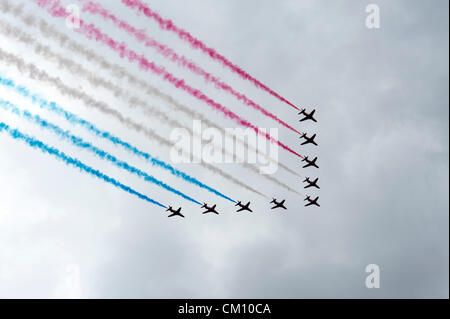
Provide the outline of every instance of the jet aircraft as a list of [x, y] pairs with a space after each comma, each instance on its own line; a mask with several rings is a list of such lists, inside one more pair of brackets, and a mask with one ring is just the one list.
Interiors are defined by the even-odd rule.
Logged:
[[316, 187], [317, 189], [321, 189], [320, 188], [317, 184], [317, 183], [319, 179], [320, 178], [317, 178], [313, 181], [310, 180], [308, 176], [303, 182], [305, 183], [306, 182], [309, 184], [303, 188], [307, 189], [305, 188]]
[[278, 202], [276, 201], [278, 200], [274, 199], [269, 203], [276, 205], [270, 209], [282, 208], [286, 210], [287, 208], [284, 206], [285, 200], [280, 201], [282, 202]]
[[317, 121], [314, 117], [315, 112], [315, 108], [310, 114], [306, 113], [306, 109], [302, 109], [300, 113], [298, 114], [300, 115], [304, 115], [304, 118], [299, 121], [302, 122], [307, 120], [311, 120], [315, 122], [317, 122]]
[[320, 207], [320, 204], [318, 202], [319, 196], [318, 196], [313, 200], [309, 197], [311, 196], [307, 196], [304, 201], [309, 201], [309, 203], [304, 206], [307, 207], [313, 205]]
[[306, 133], [305, 133], [299, 138], [304, 138], [305, 140], [301, 145], [313, 144], [317, 146], [319, 145], [315, 142], [315, 140], [316, 134], [312, 135], [314, 136], [308, 137]]
[[173, 209], [171, 205], [166, 211], [166, 212], [168, 211], [172, 213], [172, 214], [168, 216], [169, 218], [172, 217], [178, 216], [184, 218], [185, 218], [185, 216], [181, 214], [181, 207], [176, 210]]
[[316, 164], [317, 158], [316, 156], [313, 160], [309, 160], [308, 156], [306, 156], [302, 161], [302, 162], [306, 161], [308, 163], [302, 167], [304, 168], [313, 167], [319, 168], [320, 167]]
[[236, 211], [238, 212], [245, 211], [254, 212], [248, 207], [250, 206], [250, 202], [249, 202], [245, 205], [242, 204], [240, 200], [235, 206], [239, 206], [241, 208]]
[[208, 206], [205, 202], [204, 204], [201, 208], [207, 209], [206, 210], [206, 211], [202, 213], [204, 214], [213, 213], [219, 215], [219, 214], [216, 210], [216, 205], [211, 206], [213, 207], [208, 207]]

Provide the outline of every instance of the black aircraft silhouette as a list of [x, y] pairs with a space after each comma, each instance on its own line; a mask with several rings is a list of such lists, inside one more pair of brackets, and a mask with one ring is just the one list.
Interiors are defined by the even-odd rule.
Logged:
[[317, 146], [319, 145], [314, 141], [314, 140], [316, 136], [316, 134], [312, 135], [314, 136], [308, 137], [306, 133], [305, 133], [299, 138], [304, 138], [305, 140], [301, 145], [313, 144]]
[[284, 206], [285, 200], [280, 201], [282, 202], [278, 202], [276, 201], [278, 200], [274, 199], [269, 203], [276, 205], [270, 209], [282, 208], [286, 210], [287, 208]]
[[320, 207], [320, 203], [319, 205], [318, 202], [319, 196], [318, 196], [313, 200], [309, 197], [311, 196], [307, 196], [304, 201], [309, 201], [309, 203], [305, 205], [305, 207], [312, 206], [310, 205], [315, 205], [319, 207]]
[[317, 158], [316, 156], [313, 160], [309, 160], [308, 156], [306, 156], [302, 161], [302, 162], [306, 161], [308, 163], [302, 168], [307, 168], [312, 166], [318, 168], [319, 168], [316, 163], [317, 159]]
[[250, 212], [254, 212], [248, 207], [250, 206], [250, 202], [249, 202], [245, 205], [242, 204], [240, 200], [235, 206], [239, 206], [242, 207], [238, 210], [236, 211], [239, 212], [244, 211], [246, 210]]
[[302, 109], [300, 113], [298, 114], [300, 115], [304, 115], [304, 118], [299, 121], [302, 122], [307, 120], [311, 120], [315, 122], [317, 122], [317, 120], [313, 117], [315, 112], [315, 108], [310, 114], [306, 113], [306, 109]]
[[308, 176], [303, 182], [306, 182], [310, 184], [304, 187], [306, 190], [306, 188], [315, 187], [319, 189], [321, 188], [317, 185], [317, 180], [318, 182], [319, 178], [317, 178], [313, 181], [310, 180]]
[[204, 214], [213, 213], [219, 215], [219, 213], [215, 210], [216, 206], [216, 205], [211, 206], [213, 207], [208, 207], [208, 206], [205, 202], [204, 205], [200, 208], [205, 208], [206, 210], [206, 211], [202, 213]]
[[172, 206], [168, 206], [170, 207], [166, 210], [167, 211], [165, 212], [170, 211], [172, 214], [167, 217], [171, 218], [170, 217], [178, 216], [184, 218], [185, 218], [185, 216], [181, 214], [181, 207], [176, 210], [173, 209]]

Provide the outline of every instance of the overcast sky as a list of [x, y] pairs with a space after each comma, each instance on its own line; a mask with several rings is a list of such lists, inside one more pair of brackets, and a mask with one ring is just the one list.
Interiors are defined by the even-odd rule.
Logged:
[[[279, 139], [302, 154], [319, 157], [320, 170], [302, 170], [300, 160], [280, 148], [279, 160], [303, 176], [320, 177], [321, 190], [310, 193], [320, 196], [321, 208], [304, 209], [303, 198], [234, 163], [218, 167], [271, 197], [286, 198], [287, 212], [270, 212], [268, 201], [193, 163], [176, 166], [237, 200], [251, 201], [255, 214], [237, 214], [232, 204], [168, 174], [45, 111], [4, 87], [0, 87], [0, 97], [54, 122], [161, 179], [202, 202], [218, 205], [219, 216], [202, 216], [199, 207], [114, 167], [1, 109], [0, 120], [58, 148], [166, 205], [182, 206], [187, 219], [168, 219], [163, 210], [87, 175], [0, 133], [0, 297], [160, 298], [449, 298], [449, 184], [448, 1], [383, 1], [251, 0], [205, 1], [151, 0], [151, 7], [190, 32], [297, 105], [315, 109], [319, 123], [298, 123], [297, 111], [240, 78], [144, 17], [138, 17], [119, 1], [100, 1], [106, 8], [202, 66], [299, 130], [318, 134], [319, 147], [301, 147], [298, 135], [280, 126]], [[0, 60], [0, 75], [8, 77], [168, 162], [170, 150], [52, 88], [19, 72], [15, 66]], [[107, 90], [93, 88], [89, 82], [48, 61], [23, 44], [0, 33], [2, 49], [32, 63], [169, 138], [172, 128], [156, 119], [149, 119]], [[90, 48], [226, 128], [236, 127], [235, 123], [151, 73], [145, 73], [100, 44], [66, 28], [64, 21], [53, 18], [30, 1], [12, 1], [25, 4], [24, 11], [48, 22], [78, 42]], [[113, 25], [85, 12], [81, 17], [133, 48], [260, 127], [270, 128], [279, 126], [205, 81], [140, 44]], [[144, 94], [126, 81], [119, 81], [96, 65], [44, 38], [37, 28], [27, 28], [14, 14], [2, 12], [0, 19], [31, 34], [42, 43], [154, 105], [189, 127], [193, 120], [182, 113], [170, 111], [164, 101]], [[381, 288], [367, 290], [365, 266], [376, 263], [381, 268]], [[378, 3], [381, 17], [379, 29], [368, 29], [365, 24], [367, 4]], [[303, 193], [302, 178], [280, 170], [273, 176]], [[80, 4], [77, 0], [63, 0], [63, 4]]]

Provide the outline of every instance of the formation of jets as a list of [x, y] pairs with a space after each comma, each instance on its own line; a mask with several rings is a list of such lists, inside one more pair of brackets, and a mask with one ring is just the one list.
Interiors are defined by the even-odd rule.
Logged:
[[[282, 209], [287, 210], [287, 207], [285, 205], [286, 199], [279, 201], [275, 198], [269, 203], [274, 205], [271, 208], [271, 210], [278, 209]], [[201, 208], [206, 210], [201, 214], [210, 214], [210, 213], [214, 214], [219, 215], [216, 209], [216, 204], [210, 207], [205, 202]], [[181, 212], [181, 207], [176, 210], [175, 211], [171, 205], [166, 211], [172, 213], [168, 217], [175, 217], [186, 218]], [[319, 197], [318, 196], [313, 200], [309, 195], [303, 200], [308, 202], [305, 207], [316, 205], [314, 206], [320, 207], [320, 204], [318, 202]], [[249, 205], [252, 203], [243, 204], [240, 200], [235, 206], [239, 207], [238, 212], [248, 211], [249, 212], [253, 212]], [[310, 185], [314, 184], [316, 188], [320, 188], [316, 185], [318, 179], [310, 181], [308, 177], [305, 181], [309, 181]]]
[[[318, 121], [314, 118], [315, 112], [315, 108], [309, 113], [307, 113], [306, 109], [302, 109], [299, 115], [303, 115], [303, 118], [298, 121], [303, 122], [309, 120], [316, 122]], [[319, 166], [317, 164], [317, 157], [311, 160], [308, 156], [305, 156], [302, 161], [307, 163], [302, 168], [315, 168], [319, 169]], [[316, 134], [309, 137], [306, 133], [303, 133], [300, 138], [305, 140], [301, 145], [305, 145], [312, 144], [318, 146], [317, 142], [315, 140]], [[303, 182], [308, 184], [303, 189], [313, 189], [311, 188], [321, 189], [317, 183], [319, 179], [311, 180], [308, 176]], [[309, 194], [304, 200], [309, 202], [304, 207], [315, 206], [320, 207], [320, 204], [318, 203], [319, 195], [313, 200]]]
[[[314, 117], [315, 113], [315, 109], [308, 113], [307, 113], [306, 109], [301, 109], [299, 115], [303, 115], [303, 118], [298, 121], [302, 122], [310, 120], [310, 121], [317, 122], [317, 121]], [[318, 146], [317, 142], [315, 141], [316, 135], [308, 136], [305, 132], [299, 137], [304, 140], [300, 145], [306, 145], [310, 144]], [[315, 178], [313, 181], [310, 177], [306, 177], [303, 183], [308, 183], [304, 187], [304, 189], [311, 189], [313, 188], [320, 189], [318, 182], [319, 178]], [[307, 156], [305, 156], [302, 161], [307, 163], [302, 168], [315, 168], [319, 169], [317, 162], [318, 158], [316, 157], [312, 160]], [[287, 210], [284, 199], [280, 201], [274, 198], [269, 204], [273, 204], [270, 210], [281, 209]], [[219, 215], [219, 213], [216, 209], [216, 205], [209, 206], [205, 203], [200, 208], [205, 210], [202, 213], [203, 215], [208, 214], [214, 214]], [[304, 207], [315, 206], [320, 207], [319, 201], [319, 196], [313, 199], [309, 194], [303, 201], [307, 201]], [[239, 207], [236, 212], [245, 212], [243, 211], [253, 212], [250, 206], [251, 203], [244, 204], [240, 201], [235, 204], [236, 207]], [[181, 207], [175, 210], [170, 206], [166, 211], [171, 213], [168, 217], [177, 217], [186, 218], [181, 212]]]

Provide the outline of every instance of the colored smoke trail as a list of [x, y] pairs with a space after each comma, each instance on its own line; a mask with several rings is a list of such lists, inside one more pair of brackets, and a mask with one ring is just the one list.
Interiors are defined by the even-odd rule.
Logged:
[[[183, 151], [175, 145], [175, 143], [159, 135], [148, 127], [145, 127], [128, 118], [124, 117], [121, 113], [111, 108], [105, 103], [94, 99], [80, 90], [72, 88], [66, 85], [58, 78], [52, 77], [44, 71], [37, 68], [34, 64], [26, 63], [23, 59], [12, 54], [7, 53], [0, 48], [0, 60], [3, 60], [10, 64], [14, 64], [21, 73], [26, 74], [31, 78], [50, 84], [59, 90], [62, 94], [81, 101], [87, 106], [95, 109], [109, 116], [113, 117], [127, 127], [134, 130], [150, 139], [155, 140], [159, 143], [168, 147], [173, 148], [178, 151]], [[235, 178], [229, 174], [212, 165], [203, 162], [199, 164], [213, 173], [217, 174], [237, 185], [266, 198], [267, 196]]]
[[147, 17], [155, 21], [163, 30], [167, 30], [176, 34], [181, 40], [189, 42], [192, 48], [201, 50], [202, 51], [214, 60], [218, 61], [231, 70], [236, 73], [242, 78], [251, 82], [257, 87], [267, 92], [281, 101], [289, 105], [298, 110], [300, 109], [268, 87], [239, 67], [235, 65], [222, 55], [218, 53], [212, 48], [209, 47], [201, 41], [193, 36], [188, 32], [178, 27], [170, 20], [164, 19], [156, 12], [150, 8], [140, 0], [121, 0], [123, 4], [135, 10], [139, 13], [143, 13]]
[[[70, 73], [86, 78], [94, 87], [102, 87], [112, 92], [115, 96], [120, 96], [124, 95], [123, 90], [107, 80], [98, 76], [94, 72], [90, 72], [81, 65], [54, 52], [48, 46], [42, 45], [36, 41], [34, 37], [21, 31], [19, 28], [11, 26], [1, 21], [0, 22], [0, 32], [11, 38], [15, 39], [23, 43], [34, 47], [36, 53], [46, 59], [57, 63], [59, 68], [66, 68]], [[192, 129], [184, 125], [179, 122], [168, 117], [165, 113], [160, 111], [143, 101], [141, 101], [140, 107], [143, 108], [145, 114], [152, 118], [157, 117], [163, 122], [175, 128], [185, 128], [191, 135], [195, 135]], [[263, 177], [272, 182], [292, 192], [297, 192], [295, 190], [284, 183], [269, 175], [263, 174]], [[258, 168], [242, 160], [238, 160], [238, 163], [245, 168], [250, 170], [255, 173], [259, 174]], [[129, 96], [130, 107], [139, 100], [136, 96]], [[223, 146], [222, 148], [226, 156], [232, 156]]]
[[298, 134], [303, 134], [298, 131], [275, 115], [265, 109], [250, 99], [244, 94], [238, 92], [229, 85], [223, 82], [218, 78], [203, 69], [192, 61], [189, 61], [186, 57], [178, 55], [174, 50], [149, 37], [144, 30], [138, 30], [119, 18], [96, 2], [89, 0], [77, 0], [83, 3], [82, 11], [87, 11], [95, 15], [95, 14], [99, 15], [106, 20], [110, 20], [112, 22], [120, 29], [125, 31], [135, 37], [140, 42], [156, 50], [165, 57], [196, 74], [201, 76], [208, 82], [214, 83], [215, 87], [223, 90], [233, 95], [240, 101], [258, 111], [282, 125]]
[[[170, 108], [175, 111], [181, 112], [192, 118], [198, 119], [202, 122], [207, 124], [207, 126], [217, 129], [227, 136], [232, 137], [228, 132], [198, 112], [176, 101], [173, 97], [162, 92], [155, 87], [150, 85], [145, 81], [138, 78], [120, 65], [111, 63], [107, 60], [90, 49], [85, 47], [74, 41], [66, 35], [60, 32], [52, 26], [30, 14], [24, 14], [22, 5], [14, 6], [7, 0], [0, 0], [1, 11], [5, 13], [13, 12], [15, 17], [19, 18], [25, 24], [30, 27], [38, 28], [42, 36], [56, 41], [60, 47], [65, 48], [71, 52], [85, 58], [90, 61], [94, 62], [101, 68], [108, 71], [111, 75], [121, 81], [126, 81], [131, 85], [140, 87], [144, 93], [150, 96], [155, 96], [165, 101]], [[276, 164], [290, 173], [297, 176], [301, 176], [300, 174], [274, 159], [267, 154], [255, 147], [247, 143], [247, 141], [237, 138], [236, 141], [243, 147], [263, 156], [267, 160], [274, 164]], [[132, 102], [140, 106], [142, 102], [133, 98]], [[119, 95], [117, 89], [113, 94]]]
[[106, 115], [113, 117], [125, 126], [152, 139], [156, 140], [159, 143], [171, 146], [170, 141], [165, 139], [149, 128], [142, 125], [123, 115], [118, 111], [110, 107], [104, 102], [96, 100], [81, 90], [70, 87], [66, 85], [57, 77], [53, 77], [41, 69], [37, 68], [34, 64], [25, 62], [22, 58], [6, 52], [0, 48], [0, 59], [5, 61], [11, 64], [15, 64], [17, 68], [21, 73], [26, 74], [31, 78], [50, 84], [59, 90], [62, 94], [81, 101], [88, 107], [95, 109]]
[[5, 132], [9, 134], [9, 136], [16, 140], [20, 140], [24, 142], [30, 147], [41, 150], [44, 153], [51, 155], [56, 158], [63, 161], [66, 165], [75, 167], [88, 174], [113, 185], [118, 188], [143, 200], [163, 208], [167, 208], [166, 206], [142, 194], [112, 178], [89, 166], [77, 159], [69, 156], [55, 148], [48, 145], [37, 139], [22, 133], [18, 130], [12, 128], [8, 125], [0, 121], [0, 132]]
[[99, 73], [89, 71], [80, 64], [77, 63], [72, 60], [54, 52], [48, 47], [37, 42], [35, 37], [32, 36], [23, 32], [18, 27], [13, 27], [1, 21], [0, 22], [0, 32], [11, 38], [15, 39], [23, 43], [34, 47], [35, 53], [50, 61], [57, 63], [59, 68], [68, 70], [72, 75], [76, 75], [85, 78], [89, 83], [95, 87], [102, 87], [112, 92], [117, 97], [123, 97], [131, 108], [137, 106], [143, 110], [144, 114], [152, 118], [157, 117], [163, 122], [175, 127], [183, 127], [179, 122], [168, 117], [167, 114], [157, 109], [135, 96], [130, 95], [120, 87], [112, 83], [108, 80], [96, 75]]
[[173, 175], [219, 196], [232, 202], [236, 202], [235, 201], [207, 185], [190, 176], [185, 173], [178, 170], [169, 164], [154, 157], [147, 153], [142, 151], [137, 148], [106, 131], [101, 130], [91, 123], [66, 110], [54, 102], [50, 102], [42, 98], [35, 94], [31, 94], [28, 89], [22, 86], [17, 86], [12, 80], [5, 78], [0, 73], [0, 84], [7, 87], [11, 88], [24, 97], [31, 99], [33, 103], [39, 105], [40, 108], [48, 110], [58, 115], [63, 117], [73, 125], [79, 125], [98, 137], [106, 139], [113, 143], [115, 145], [119, 145], [129, 152], [135, 155], [143, 158], [148, 161], [153, 165], [169, 171]]
[[[89, 38], [106, 45], [115, 52], [122, 58], [126, 58], [131, 62], [138, 62], [139, 66], [142, 70], [149, 71], [161, 77], [170, 83], [175, 87], [182, 90], [210, 106], [214, 109], [221, 112], [229, 118], [241, 125], [249, 128], [253, 130], [258, 134], [265, 137], [268, 140], [279, 145], [279, 146], [298, 157], [303, 158], [303, 156], [299, 154], [278, 140], [274, 138], [267, 133], [260, 130], [255, 126], [246, 120], [240, 117], [219, 103], [214, 101], [199, 90], [192, 87], [185, 83], [185, 81], [174, 76], [163, 68], [156, 65], [152, 62], [148, 61], [145, 57], [139, 55], [131, 49], [130, 51], [124, 43], [119, 43], [101, 31], [92, 24], [87, 25], [80, 18], [80, 28], [74, 30]], [[34, 0], [40, 7], [45, 8], [53, 17], [66, 18], [69, 14], [60, 4], [60, 0]]]
[[148, 182], [156, 185], [185, 199], [200, 205], [203, 204], [179, 191], [148, 174], [134, 167], [123, 161], [121, 161], [114, 156], [105, 151], [100, 149], [85, 141], [81, 138], [73, 135], [68, 131], [65, 131], [56, 125], [49, 122], [36, 115], [34, 115], [27, 111], [23, 111], [13, 104], [0, 98], [0, 106], [18, 116], [39, 125], [40, 128], [49, 130], [61, 138], [68, 141], [72, 144], [78, 147], [91, 152], [100, 158], [108, 161], [120, 168], [130, 173], [138, 176]]

